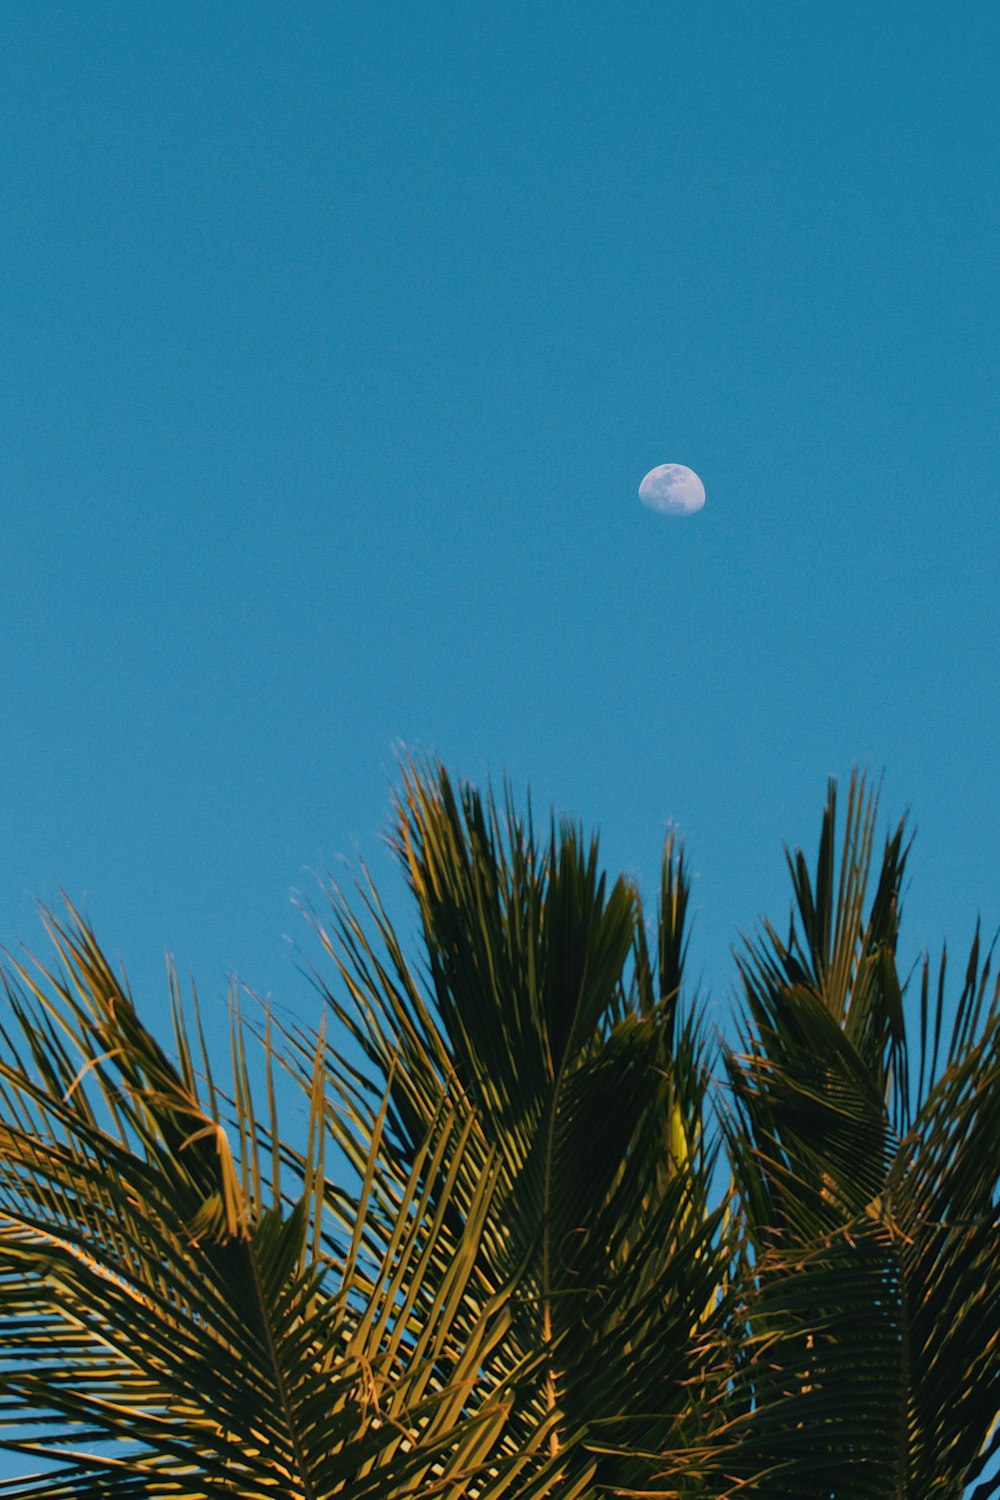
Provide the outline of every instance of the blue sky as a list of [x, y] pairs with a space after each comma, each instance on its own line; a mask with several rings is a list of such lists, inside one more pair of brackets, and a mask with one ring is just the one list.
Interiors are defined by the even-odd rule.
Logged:
[[[664, 827], [679, 825], [697, 875], [694, 968], [724, 1004], [736, 931], [788, 908], [781, 840], [814, 842], [828, 774], [885, 769], [884, 809], [918, 824], [907, 916], [910, 943], [966, 945], [978, 910], [991, 928], [1000, 917], [997, 763], [997, 136], [994, 88], [1000, 13], [994, 4], [576, 4], [115, 5], [9, 6], [3, 54], [3, 440], [0, 446], [5, 628], [1, 638], [0, 939], [41, 944], [34, 903], [64, 889], [87, 910], [154, 1020], [164, 1013], [163, 954], [169, 948], [212, 1006], [232, 972], [310, 1018], [316, 1007], [285, 936], [307, 940], [289, 893], [316, 894], [315, 872], [364, 857], [399, 902], [382, 846], [398, 745], [439, 754], [458, 774], [501, 775], [601, 829], [606, 859], [653, 891]], [[635, 497], [645, 470], [666, 461], [696, 468], [709, 495], [704, 512], [683, 522], [652, 514]]]

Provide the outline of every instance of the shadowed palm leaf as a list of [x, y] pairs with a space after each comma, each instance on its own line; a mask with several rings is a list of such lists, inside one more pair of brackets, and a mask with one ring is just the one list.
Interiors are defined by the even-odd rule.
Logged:
[[[750, 1317], [738, 1387], [747, 1415], [737, 1470], [767, 1495], [959, 1497], [985, 1472], [998, 1405], [996, 1377], [1000, 1322], [1000, 1245], [996, 1200], [1000, 1162], [1000, 1007], [975, 943], [954, 1018], [951, 1043], [940, 1070], [934, 1059], [944, 1011], [944, 966], [933, 998], [925, 962], [915, 1023], [908, 1029], [896, 962], [900, 886], [906, 857], [902, 827], [888, 840], [868, 902], [875, 801], [856, 780], [851, 787], [839, 876], [835, 870], [835, 788], [830, 788], [814, 881], [800, 853], [790, 859], [798, 909], [786, 942], [770, 926], [741, 964], [751, 1025], [740, 1053], [728, 1056], [735, 1107], [727, 1125], [747, 1241]], [[981, 1479], [977, 1500], [1000, 1491], [1000, 1479]], [[920, 1066], [912, 1077], [909, 1037], [915, 1030]]]

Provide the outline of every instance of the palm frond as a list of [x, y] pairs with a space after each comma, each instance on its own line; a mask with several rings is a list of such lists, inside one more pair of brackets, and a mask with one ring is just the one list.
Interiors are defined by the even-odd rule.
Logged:
[[502, 1440], [512, 1389], [531, 1372], [507, 1361], [502, 1383], [483, 1376], [511, 1321], [509, 1287], [480, 1285], [474, 1251], [495, 1190], [496, 1167], [477, 1155], [478, 1181], [457, 1241], [449, 1218], [450, 1184], [464, 1177], [472, 1127], [442, 1101], [409, 1171], [396, 1177], [389, 1237], [362, 1221], [340, 1257], [321, 1156], [325, 1127], [324, 1042], [316, 1038], [312, 1069], [302, 1078], [310, 1109], [309, 1149], [299, 1154], [278, 1141], [252, 1114], [241, 1040], [234, 1039], [235, 1077], [227, 1129], [215, 1088], [203, 1100], [195, 1081], [190, 1043], [178, 1014], [181, 1064], [176, 1067], [145, 1029], [86, 926], [72, 913], [67, 923], [49, 923], [63, 967], [34, 975], [21, 964], [8, 980], [7, 1054], [0, 1064], [0, 1289], [0, 1418], [7, 1446], [24, 1455], [64, 1455], [55, 1472], [16, 1483], [21, 1497], [78, 1494], [173, 1496], [356, 1495], [546, 1493], [544, 1434], [516, 1451]]
[[[798, 917], [786, 942], [770, 927], [740, 963], [751, 1026], [728, 1062], [733, 1099], [727, 1130], [747, 1242], [747, 1334], [736, 1389], [744, 1411], [733, 1470], [765, 1495], [957, 1495], [982, 1474], [998, 1403], [995, 1388], [1000, 1268], [996, 1199], [1000, 1169], [1000, 1092], [997, 1088], [998, 1003], [983, 1004], [987, 981], [974, 947], [943, 1073], [933, 1076], [945, 1005], [944, 975], [932, 998], [929, 965], [924, 967], [919, 1008], [921, 1062], [914, 1084], [908, 1060], [914, 1027], [895, 965], [900, 881], [906, 852], [902, 826], [887, 840], [869, 905], [875, 802], [859, 779], [852, 782], [839, 873], [834, 855], [835, 791], [828, 798], [814, 878], [800, 851], [790, 858]], [[1000, 1479], [983, 1480], [979, 1500], [1000, 1488]]]
[[[627, 1449], [661, 1451], [687, 1444], [693, 1385], [705, 1379], [707, 1326], [717, 1319], [722, 1258], [717, 1242], [722, 1210], [707, 1207], [713, 1156], [702, 1115], [709, 1077], [694, 1026], [677, 1020], [688, 893], [682, 855], [670, 845], [665, 858], [658, 940], [659, 978], [653, 972], [637, 892], [622, 879], [609, 887], [599, 867], [597, 846], [572, 825], [552, 826], [544, 846], [506, 798], [503, 807], [432, 766], [406, 772], [394, 842], [420, 913], [427, 972], [415, 975], [372, 891], [364, 893], [377, 944], [335, 891], [331, 932], [318, 928], [348, 993], [346, 1002], [320, 983], [340, 1023], [352, 1033], [371, 1072], [356, 1074], [339, 1056], [330, 1060], [341, 1098], [350, 1100], [338, 1138], [347, 1152], [372, 1125], [372, 1101], [384, 1087], [391, 1102], [381, 1169], [388, 1179], [412, 1154], [440, 1094], [461, 1099], [476, 1117], [481, 1153], [495, 1152], [499, 1182], [491, 1223], [481, 1242], [480, 1263], [486, 1280], [516, 1279], [515, 1338], [520, 1349], [543, 1351], [539, 1383], [525, 1406], [525, 1432], [542, 1419], [555, 1421], [549, 1449], [600, 1450], [599, 1482], [624, 1482]], [[468, 1182], [455, 1191], [459, 1202], [472, 1192]]]

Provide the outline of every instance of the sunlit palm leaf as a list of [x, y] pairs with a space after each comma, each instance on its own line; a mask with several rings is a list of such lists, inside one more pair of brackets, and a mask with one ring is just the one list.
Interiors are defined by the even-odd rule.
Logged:
[[[66, 1452], [56, 1473], [16, 1482], [17, 1495], [284, 1496], [549, 1493], [558, 1473], [543, 1451], [545, 1434], [514, 1452], [501, 1441], [511, 1394], [482, 1375], [510, 1323], [507, 1288], [468, 1285], [476, 1260], [449, 1236], [447, 1183], [458, 1177], [471, 1132], [451, 1108], [438, 1109], [409, 1173], [398, 1176], [392, 1234], [383, 1245], [365, 1229], [338, 1260], [317, 1152], [324, 1132], [322, 1044], [304, 1086], [310, 1097], [312, 1157], [286, 1149], [283, 1194], [276, 1194], [273, 1160], [262, 1160], [265, 1133], [251, 1113], [238, 1065], [234, 1127], [244, 1161], [237, 1164], [215, 1099], [202, 1102], [189, 1064], [176, 1068], [144, 1028], [85, 925], [51, 927], [66, 971], [9, 982], [7, 1001], [22, 1038], [0, 1066], [5, 1122], [0, 1129], [0, 1416], [20, 1429], [8, 1442], [22, 1454]], [[462, 1231], [474, 1246], [488, 1213], [496, 1172], [480, 1156], [477, 1188]], [[455, 1307], [474, 1299], [479, 1317], [453, 1322]], [[442, 1270], [432, 1294], [418, 1273], [432, 1263]], [[435, 1202], [421, 1178], [427, 1161], [435, 1162]], [[381, 1255], [359, 1253], [366, 1236]], [[186, 1035], [180, 1030], [180, 1053], [191, 1059]]]

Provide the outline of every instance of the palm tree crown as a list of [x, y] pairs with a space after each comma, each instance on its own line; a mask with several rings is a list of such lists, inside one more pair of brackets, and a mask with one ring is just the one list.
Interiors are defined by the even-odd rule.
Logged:
[[[854, 778], [838, 853], [835, 787], [828, 794], [814, 871], [798, 851], [789, 858], [795, 904], [786, 936], [767, 923], [741, 955], [740, 1042], [710, 1047], [682, 994], [689, 887], [682, 850], [668, 839], [653, 924], [629, 881], [609, 882], [579, 827], [552, 823], [542, 837], [510, 802], [453, 782], [438, 765], [405, 767], [393, 837], [420, 920], [422, 962], [413, 966], [370, 882], [314, 922], [331, 968], [315, 974], [330, 1022], [314, 1033], [233, 1007], [231, 1060], [223, 1084], [172, 976], [173, 1042], [156, 1041], [79, 913], [47, 919], [56, 959], [45, 967], [8, 960], [0, 1061], [0, 1425], [28, 1476], [0, 1487], [25, 1499], [160, 1497], [561, 1500], [594, 1495], [984, 1499], [994, 1494], [1000, 1302], [997, 1190], [1000, 1170], [1000, 999], [976, 936], [956, 1000], [947, 1003], [944, 962], [901, 983], [897, 966], [900, 888], [909, 848], [901, 826], [874, 859], [875, 797]], [[281, 1128], [291, 1090], [303, 1097], [308, 1124], [301, 1140]]]

